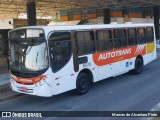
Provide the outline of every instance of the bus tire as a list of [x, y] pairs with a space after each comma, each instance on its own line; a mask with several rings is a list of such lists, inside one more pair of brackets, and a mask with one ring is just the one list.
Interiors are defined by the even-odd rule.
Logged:
[[136, 74], [140, 74], [142, 72], [143, 68], [143, 59], [141, 58], [137, 58], [135, 62], [135, 68], [133, 69], [133, 73]]
[[76, 94], [81, 95], [85, 94], [89, 91], [90, 85], [90, 83], [88, 75], [84, 73], [82, 73], [79, 75], [78, 76], [76, 84], [76, 89], [75, 90]]

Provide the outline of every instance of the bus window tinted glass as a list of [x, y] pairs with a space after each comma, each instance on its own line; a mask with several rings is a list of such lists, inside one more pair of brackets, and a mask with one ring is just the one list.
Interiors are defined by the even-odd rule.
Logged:
[[140, 44], [144, 44], [146, 42], [145, 33], [145, 29], [143, 28], [138, 28], [138, 37], [139, 35], [138, 40], [139, 45]]
[[154, 40], [153, 28], [149, 27], [151, 28], [146, 28], [146, 29], [147, 34], [146, 32], [147, 42], [153, 42]]
[[125, 29], [118, 29], [114, 30], [114, 48], [119, 48], [127, 46], [127, 42], [126, 31]]
[[97, 47], [98, 51], [100, 51], [109, 50], [113, 48], [113, 43], [111, 37], [111, 33], [112, 35], [111, 30], [99, 30], [101, 31], [96, 31], [97, 41]]
[[128, 29], [128, 44], [131, 45], [136, 45], [137, 43], [136, 29], [130, 28], [132, 29]]
[[49, 40], [50, 57], [51, 65], [53, 72], [56, 72], [66, 65], [66, 64], [69, 60], [71, 56], [71, 37], [69, 32], [54, 32], [56, 33], [52, 33]]
[[78, 55], [82, 55], [92, 53], [94, 50], [94, 35], [92, 31], [90, 32], [91, 31], [87, 31], [83, 32], [77, 32], [76, 36], [77, 40], [78, 50], [77, 49]]

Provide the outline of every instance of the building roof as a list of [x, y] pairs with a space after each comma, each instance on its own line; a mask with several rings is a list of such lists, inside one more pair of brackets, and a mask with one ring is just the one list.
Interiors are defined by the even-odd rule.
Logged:
[[17, 18], [18, 15], [22, 13], [26, 13], [26, 3], [29, 1], [35, 1], [36, 3], [37, 15], [40, 16], [54, 16], [62, 10], [71, 10], [77, 8], [81, 8], [85, 10], [96, 9], [100, 9], [109, 8], [114, 9], [119, 8], [123, 8], [140, 7], [151, 6], [160, 5], [160, 1], [158, 0], [0, 0], [0, 18], [10, 18], [12, 17]]

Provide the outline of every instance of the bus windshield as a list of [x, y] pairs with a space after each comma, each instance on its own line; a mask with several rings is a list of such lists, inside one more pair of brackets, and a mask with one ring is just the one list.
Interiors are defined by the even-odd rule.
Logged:
[[24, 77], [31, 77], [39, 75], [43, 73], [48, 67], [48, 58], [47, 45], [45, 37], [43, 31], [38, 29], [26, 29], [22, 30], [18, 30], [10, 32], [9, 36], [10, 46], [10, 69], [12, 74], [17, 76]]

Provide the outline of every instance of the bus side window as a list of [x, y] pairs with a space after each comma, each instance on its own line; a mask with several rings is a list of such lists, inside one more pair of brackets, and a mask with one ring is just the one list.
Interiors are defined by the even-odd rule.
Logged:
[[128, 43], [130, 46], [138, 44], [137, 43], [137, 38], [136, 33], [136, 29], [132, 28], [129, 28], [128, 31]]
[[128, 46], [127, 45], [127, 40], [126, 29], [115, 29], [114, 32], [114, 48], [119, 48]]
[[77, 45], [78, 49], [77, 47], [78, 51], [77, 49], [78, 55], [83, 55], [93, 53], [95, 50], [94, 35], [93, 31], [78, 31], [76, 34]]
[[52, 33], [49, 39], [49, 44], [50, 54], [50, 58], [52, 70], [53, 72], [57, 72], [59, 70], [64, 67], [69, 60], [71, 56], [71, 37], [69, 32], [54, 32], [56, 33]]
[[98, 30], [97, 32], [96, 30], [96, 35], [97, 39], [96, 37], [97, 42], [96, 40], [97, 46], [97, 50], [100, 51], [109, 50], [113, 49], [113, 42], [111, 38], [113, 37], [111, 37], [112, 35], [112, 31], [110, 30]]
[[137, 29], [138, 31], [138, 43], [141, 44], [145, 44], [146, 42], [145, 29], [143, 28], [139, 28]]
[[153, 28], [151, 27], [147, 27], [146, 30], [146, 36], [148, 44], [149, 42], [153, 42], [154, 40]]

